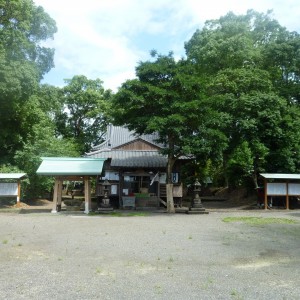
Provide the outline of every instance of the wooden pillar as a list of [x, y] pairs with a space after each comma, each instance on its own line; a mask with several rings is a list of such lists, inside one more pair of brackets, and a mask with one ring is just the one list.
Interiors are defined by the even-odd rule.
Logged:
[[289, 183], [287, 181], [286, 184], [286, 209], [289, 210], [289, 191], [288, 187]]
[[91, 210], [91, 189], [90, 180], [88, 176], [85, 176], [84, 179], [85, 195], [85, 209], [84, 213], [88, 214]]
[[56, 177], [55, 180], [55, 182], [53, 196], [53, 207], [51, 213], [57, 213], [57, 209], [58, 195], [58, 189], [59, 181]]
[[119, 172], [119, 208], [123, 208], [123, 203], [122, 199], [123, 193], [124, 181], [123, 172], [121, 169]]
[[267, 183], [268, 185], [267, 179], [264, 179], [264, 187], [265, 185], [264, 194], [264, 208], [266, 211], [268, 207], [267, 198]]
[[17, 185], [17, 207], [21, 206], [20, 205], [21, 190], [20, 180], [18, 180]]
[[60, 211], [61, 210], [62, 196], [62, 192], [63, 180], [60, 178], [56, 179], [58, 180], [57, 197], [57, 211]]

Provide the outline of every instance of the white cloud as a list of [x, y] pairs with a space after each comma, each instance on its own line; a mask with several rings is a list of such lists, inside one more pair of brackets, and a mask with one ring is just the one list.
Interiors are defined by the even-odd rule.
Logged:
[[297, 12], [300, 6], [297, 0], [288, 0], [284, 2], [280, 0], [229, 0], [225, 1], [213, 0], [208, 1], [196, 0], [111, 0], [76, 0], [35, 0], [35, 4], [43, 6], [45, 10], [57, 22], [58, 32], [49, 44], [56, 49], [55, 60], [56, 67], [46, 77], [50, 84], [58, 84], [64, 78], [69, 78], [75, 75], [83, 74], [90, 78], [99, 78], [104, 81], [104, 86], [115, 90], [123, 82], [129, 78], [133, 78], [137, 62], [149, 58], [149, 49], [158, 49], [165, 54], [172, 49], [177, 57], [184, 53], [184, 42], [188, 40], [197, 28], [201, 27], [206, 20], [218, 18], [231, 10], [237, 13], [244, 13], [251, 8], [264, 13], [269, 9], [274, 9], [274, 16], [281, 24], [291, 30], [300, 31]]

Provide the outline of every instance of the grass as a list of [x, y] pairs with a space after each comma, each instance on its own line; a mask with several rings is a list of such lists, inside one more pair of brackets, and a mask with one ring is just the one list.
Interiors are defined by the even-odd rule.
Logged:
[[162, 294], [163, 293], [163, 289], [161, 285], [155, 285], [154, 287], [156, 295], [157, 294]]
[[170, 262], [174, 262], [174, 258], [172, 257], [170, 257], [168, 261]]
[[8, 244], [8, 240], [4, 240], [3, 239], [2, 244]]
[[240, 293], [233, 289], [230, 294], [232, 299], [236, 299], [241, 300], [244, 298], [240, 295]]
[[223, 222], [228, 222], [226, 223], [235, 222], [241, 222], [252, 225], [256, 225], [275, 224], [295, 224], [299, 223], [295, 220], [284, 218], [275, 218], [269, 217], [265, 218], [261, 217], [227, 217], [223, 219]]

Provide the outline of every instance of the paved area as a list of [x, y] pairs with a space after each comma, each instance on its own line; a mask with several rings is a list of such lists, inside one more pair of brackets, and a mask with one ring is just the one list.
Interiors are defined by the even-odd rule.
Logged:
[[[81, 213], [65, 214], [52, 214], [42, 210], [26, 209], [16, 212], [0, 210], [0, 299], [299, 299], [300, 291], [300, 211], [228, 210], [213, 210], [207, 215], [198, 215], [151, 213], [145, 216], [86, 216]], [[298, 221], [298, 224], [272, 224], [253, 226], [240, 222], [223, 222], [224, 218], [246, 216], [285, 218]]]

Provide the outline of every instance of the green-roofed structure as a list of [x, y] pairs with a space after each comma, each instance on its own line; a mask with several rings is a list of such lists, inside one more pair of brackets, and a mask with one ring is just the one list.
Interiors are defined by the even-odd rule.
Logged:
[[28, 175], [25, 173], [0, 173], [0, 197], [16, 197], [17, 201], [17, 206], [21, 205], [20, 204], [21, 192], [21, 186], [20, 181], [26, 177]]
[[290, 197], [300, 197], [300, 174], [265, 173], [260, 174], [264, 179], [264, 209], [270, 208], [268, 204], [268, 197], [285, 197], [285, 208], [288, 210], [290, 207]]
[[79, 180], [84, 182], [85, 208], [85, 213], [89, 213], [91, 210], [91, 191], [90, 178], [96, 176], [100, 176], [102, 172], [105, 159], [101, 158], [90, 158], [82, 157], [78, 158], [64, 157], [42, 157], [42, 162], [39, 167], [36, 173], [39, 175], [50, 176], [55, 177], [55, 183], [53, 197], [53, 207], [52, 212], [55, 213], [58, 211], [61, 206], [62, 198], [62, 188], [64, 180], [68, 180], [72, 181]]

